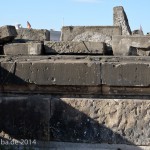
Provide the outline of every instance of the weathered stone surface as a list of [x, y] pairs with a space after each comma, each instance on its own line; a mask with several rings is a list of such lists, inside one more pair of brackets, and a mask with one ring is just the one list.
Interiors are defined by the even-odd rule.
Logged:
[[50, 31], [43, 29], [40, 30], [36, 29], [30, 29], [22, 28], [17, 30], [18, 36], [14, 39], [18, 40], [27, 41], [46, 41], [44, 40], [49, 41], [50, 39]]
[[0, 44], [5, 44], [3, 43], [11, 42], [17, 35], [17, 34], [16, 30], [14, 26], [4, 26], [0, 27]]
[[0, 131], [6, 132], [5, 133], [10, 136], [7, 137], [9, 137], [17, 139], [26, 139], [45, 140], [49, 140], [49, 128], [50, 108], [50, 99], [39, 95], [37, 96], [25, 96], [17, 95], [15, 96], [1, 96], [0, 99]]
[[66, 42], [62, 41], [64, 42], [59, 42], [45, 41], [44, 44], [45, 52], [46, 54], [50, 54], [55, 53], [53, 54], [60, 53], [58, 54], [69, 53], [87, 53], [92, 54], [90, 53], [101, 54], [105, 54], [106, 52], [105, 45], [104, 43], [96, 42], [87, 42], [81, 41], [83, 42], [76, 42], [68, 41]]
[[84, 41], [97, 42], [104, 42], [108, 45], [112, 45], [112, 37], [109, 35], [102, 34], [98, 32], [87, 31], [85, 32], [80, 34], [76, 36], [73, 40], [73, 41], [80, 42]]
[[96, 85], [100, 85], [100, 63], [97, 63], [86, 60], [77, 60], [71, 61], [71, 60], [67, 62], [66, 60], [48, 60], [46, 61], [42, 60], [44, 61], [18, 62], [2, 62], [1, 65], [1, 69], [3, 81], [6, 84], [21, 84], [30, 83], [40, 85], [78, 85], [82, 86], [91, 85], [91, 86]]
[[99, 85], [100, 83], [100, 65], [101, 64], [88, 61], [72, 61], [68, 62], [64, 60], [65, 61], [56, 61], [48, 63], [47, 62], [43, 63], [40, 62], [32, 63], [32, 70], [33, 72], [31, 78], [31, 82], [40, 85], [82, 85]]
[[50, 118], [51, 126], [51, 134], [52, 140], [60, 141], [75, 142], [105, 143], [114, 144], [124, 144], [146, 146], [150, 145], [149, 133], [150, 135], [149, 125], [150, 115], [149, 117], [150, 103], [148, 100], [142, 99], [90, 99], [84, 98], [86, 99], [76, 98], [53, 98], [51, 101], [51, 120]]
[[130, 55], [139, 56], [149, 56], [150, 48], [150, 37], [148, 36], [113, 36], [112, 40], [112, 44], [113, 54], [116, 55], [121, 55], [126, 56]]
[[116, 6], [118, 7], [114, 7], [114, 13], [113, 17], [114, 17], [113, 21], [113, 25], [116, 26], [120, 26], [122, 29], [122, 35], [131, 35], [131, 31], [128, 21], [128, 19], [123, 7], [121, 6]]
[[41, 55], [42, 53], [43, 48], [41, 43], [11, 43], [13, 44], [8, 44], [4, 45], [4, 54], [7, 55]]
[[[96, 42], [98, 41], [103, 42], [108, 40], [109, 41], [108, 39], [111, 38], [112, 35], [121, 35], [121, 28], [116, 26], [64, 26], [62, 29], [61, 41], [70, 41], [74, 40], [75, 41], [79, 41], [80, 39], [86, 41], [91, 41]], [[85, 36], [87, 35], [91, 35], [89, 37]], [[97, 34], [94, 36], [95, 32]], [[97, 39], [97, 37], [98, 33], [99, 35]], [[84, 34], [84, 38], [82, 38], [83, 36]], [[93, 36], [92, 38], [90, 37]], [[94, 34], [92, 34], [93, 32]]]
[[141, 86], [139, 87], [149, 86], [150, 84], [150, 75], [149, 77], [150, 71], [150, 63], [148, 62], [141, 63], [141, 62], [122, 62], [123, 63], [119, 62], [118, 63], [112, 62], [113, 63], [109, 62], [111, 63], [102, 63], [102, 71], [101, 69], [102, 74], [101, 79], [102, 77], [102, 84], [112, 86]]

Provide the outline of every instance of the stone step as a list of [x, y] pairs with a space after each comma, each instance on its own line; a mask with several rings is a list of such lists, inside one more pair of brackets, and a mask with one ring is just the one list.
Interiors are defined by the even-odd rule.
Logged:
[[150, 82], [149, 73], [150, 75], [150, 68], [149, 57], [142, 60], [137, 61], [137, 59], [132, 60], [124, 58], [117, 59], [110, 57], [105, 58], [101, 57], [74, 57], [80, 59], [71, 59], [68, 57], [61, 57], [37, 57], [33, 58], [23, 57], [27, 59], [22, 60], [14, 57], [15, 59], [11, 61], [8, 61], [3, 58], [1, 64], [1, 68], [0, 70], [2, 83], [7, 85], [10, 84], [27, 84], [44, 85], [67, 86], [100, 86], [104, 85], [110, 87], [122, 87], [122, 90], [127, 87], [131, 87], [140, 88], [145, 88], [149, 88]]
[[96, 63], [88, 60], [68, 60], [70, 61], [62, 60], [56, 60], [52, 59], [54, 60], [31, 61], [13, 62], [1, 62], [1, 68], [0, 70], [1, 74], [1, 78], [2, 84], [7, 84], [5, 85], [11, 84], [15, 84], [20, 85], [25, 84], [46, 85], [64, 85], [89, 86], [100, 85], [100, 63]]
[[102, 55], [107, 53], [106, 49], [106, 45], [105, 43], [97, 42], [83, 42], [85, 41], [77, 42], [67, 41], [59, 42], [45, 41], [44, 43], [45, 53], [48, 54], [90, 54], [88, 55], [93, 54], [100, 54]]

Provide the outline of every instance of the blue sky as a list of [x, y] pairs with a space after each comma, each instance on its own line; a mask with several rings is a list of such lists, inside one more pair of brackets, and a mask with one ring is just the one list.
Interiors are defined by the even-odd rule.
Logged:
[[1, 0], [0, 17], [0, 26], [7, 25], [14, 25], [19, 22], [24, 27], [26, 27], [26, 21], [29, 21], [33, 28], [42, 29], [51, 29], [60, 30], [64, 21], [64, 25], [113, 25], [113, 6], [123, 6], [127, 14], [131, 30], [139, 29], [141, 25], [145, 34], [150, 31], [150, 0], [93, 0], [22, 0], [24, 1], [18, 0]]

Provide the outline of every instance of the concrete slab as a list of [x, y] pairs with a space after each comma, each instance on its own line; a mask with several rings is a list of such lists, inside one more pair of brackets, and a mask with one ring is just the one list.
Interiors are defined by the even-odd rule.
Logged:
[[50, 39], [50, 31], [43, 29], [38, 30], [40, 29], [34, 29], [20, 28], [22, 29], [18, 29], [17, 32], [18, 34], [16, 38], [15, 38], [16, 40], [25, 41], [46, 41], [44, 40], [49, 41]]
[[7, 55], [41, 55], [42, 53], [43, 47], [41, 43], [11, 43], [13, 44], [8, 44], [4, 45], [4, 54]]
[[116, 55], [121, 56], [127, 56], [131, 55], [138, 56], [148, 56], [150, 53], [150, 37], [148, 36], [113, 36], [112, 41], [112, 45], [113, 53], [116, 57]]
[[63, 40], [63, 42], [59, 42], [45, 41], [44, 43], [45, 53], [48, 54], [57, 54], [55, 53], [62, 54], [84, 54], [82, 53], [87, 54], [99, 54], [104, 55], [102, 54], [106, 53], [106, 45], [104, 43], [96, 42], [83, 42], [85, 41], [80, 42], [76, 42], [68, 41], [64, 42]]
[[4, 26], [0, 27], [0, 44], [5, 44], [3, 43], [11, 42], [17, 35], [17, 34], [16, 30], [14, 26]]

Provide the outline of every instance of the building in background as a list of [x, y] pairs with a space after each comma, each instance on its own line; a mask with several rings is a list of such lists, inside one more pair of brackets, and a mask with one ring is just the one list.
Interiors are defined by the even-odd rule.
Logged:
[[52, 29], [50, 29], [50, 41], [60, 41], [61, 31], [56, 31]]

